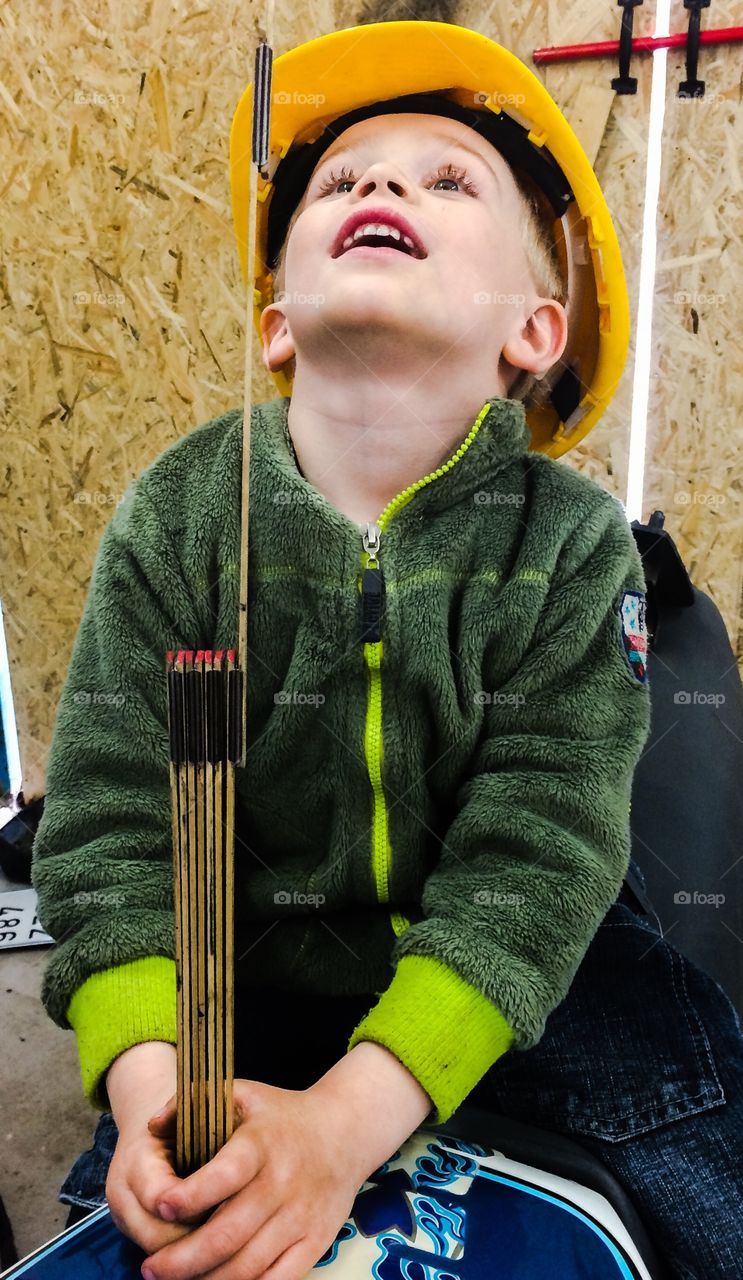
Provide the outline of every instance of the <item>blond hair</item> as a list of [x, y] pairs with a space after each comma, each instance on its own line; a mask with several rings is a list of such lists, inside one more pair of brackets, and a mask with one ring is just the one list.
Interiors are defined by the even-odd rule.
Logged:
[[[522, 245], [535, 288], [540, 296], [555, 300], [565, 307], [567, 299], [567, 282], [555, 240], [555, 215], [551, 205], [542, 191], [530, 177], [511, 166], [511, 171], [520, 196], [525, 215], [519, 225]], [[518, 370], [508, 392], [509, 398], [522, 400], [526, 408], [543, 403], [549, 394], [549, 383], [542, 384], [542, 377], [527, 370]]]

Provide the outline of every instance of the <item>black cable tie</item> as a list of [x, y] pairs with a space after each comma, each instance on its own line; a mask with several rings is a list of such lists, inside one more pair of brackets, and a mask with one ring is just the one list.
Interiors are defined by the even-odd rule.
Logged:
[[611, 79], [611, 86], [618, 95], [634, 95], [637, 91], [637, 79], [629, 75], [632, 48], [634, 8], [642, 4], [644, 0], [617, 0], [618, 5], [623, 9], [619, 45], [619, 75]]
[[710, 0], [684, 0], [684, 6], [689, 12], [689, 21], [686, 46], [686, 80], [681, 81], [677, 93], [677, 98], [700, 98], [704, 96], [705, 86], [705, 81], [697, 79], [697, 72], [700, 41], [700, 28], [701, 10], [710, 7]]

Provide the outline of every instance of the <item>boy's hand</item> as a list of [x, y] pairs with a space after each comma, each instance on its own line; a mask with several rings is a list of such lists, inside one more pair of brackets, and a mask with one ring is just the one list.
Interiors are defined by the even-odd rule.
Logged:
[[[153, 1212], [175, 1209], [176, 1224], [169, 1228], [162, 1223], [163, 1237], [152, 1245], [153, 1254], [142, 1267], [142, 1275], [160, 1280], [188, 1280], [197, 1276], [206, 1280], [302, 1280], [331, 1245], [350, 1213], [356, 1196], [369, 1173], [343, 1106], [329, 1106], [327, 1094], [315, 1086], [302, 1091], [286, 1090], [252, 1080], [234, 1080], [235, 1127], [232, 1136], [211, 1161], [185, 1179], [163, 1179], [159, 1200], [150, 1194], [147, 1201]], [[152, 1134], [172, 1132], [176, 1100], [171, 1099], [164, 1113], [149, 1122]], [[214, 1209], [197, 1229], [176, 1226]], [[165, 1233], [177, 1231], [185, 1238], [167, 1241]], [[152, 1169], [141, 1181], [154, 1185]]]
[[173, 1169], [174, 1143], [154, 1136], [146, 1128], [132, 1128], [120, 1133], [108, 1171], [105, 1192], [112, 1219], [118, 1228], [148, 1253], [152, 1253], [190, 1233], [193, 1227], [179, 1222], [167, 1223], [158, 1215], [157, 1204], [164, 1194], [180, 1183]]

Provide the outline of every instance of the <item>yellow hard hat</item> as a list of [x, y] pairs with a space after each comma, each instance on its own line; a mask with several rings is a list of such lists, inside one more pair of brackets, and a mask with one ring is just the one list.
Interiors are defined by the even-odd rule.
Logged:
[[[469, 124], [496, 147], [513, 168], [529, 175], [552, 207], [556, 248], [567, 283], [568, 342], [561, 357], [543, 378], [543, 403], [526, 409], [531, 448], [557, 458], [586, 436], [601, 416], [616, 388], [626, 360], [629, 331], [628, 297], [618, 240], [603, 193], [580, 142], [542, 83], [516, 55], [484, 35], [452, 23], [397, 20], [361, 25], [332, 32], [297, 46], [273, 60], [268, 180], [259, 175], [256, 220], [256, 257], [253, 269], [254, 324], [260, 337], [260, 313], [273, 299], [273, 272], [287, 226], [321, 154], [338, 133], [366, 115], [405, 110], [451, 115]], [[234, 226], [245, 287], [248, 283], [247, 240], [252, 128], [252, 85], [247, 86], [234, 113], [230, 136], [230, 182]], [[271, 373], [281, 395], [291, 396], [292, 378], [282, 369]]]

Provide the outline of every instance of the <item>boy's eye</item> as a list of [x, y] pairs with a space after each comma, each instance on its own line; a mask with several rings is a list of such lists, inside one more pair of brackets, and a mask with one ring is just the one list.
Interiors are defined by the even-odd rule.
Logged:
[[[448, 164], [442, 166], [429, 176], [428, 180], [433, 186], [442, 181], [449, 181], [460, 184], [467, 194], [474, 196], [478, 194], [478, 190], [469, 178], [466, 170]], [[351, 172], [344, 167], [338, 176], [332, 169], [319, 188], [319, 195], [322, 196], [337, 189], [341, 185], [349, 184], [353, 186], [356, 180]]]
[[320, 185], [318, 194], [323, 195], [330, 191], [335, 189], [338, 185], [352, 184], [356, 181], [347, 171], [345, 167], [343, 167], [340, 175], [336, 175], [334, 171], [331, 169], [327, 178]]
[[466, 170], [455, 166], [450, 163], [438, 169], [432, 177], [434, 186], [440, 181], [451, 181], [460, 184], [465, 191], [470, 195], [477, 195], [479, 191], [469, 178]]

